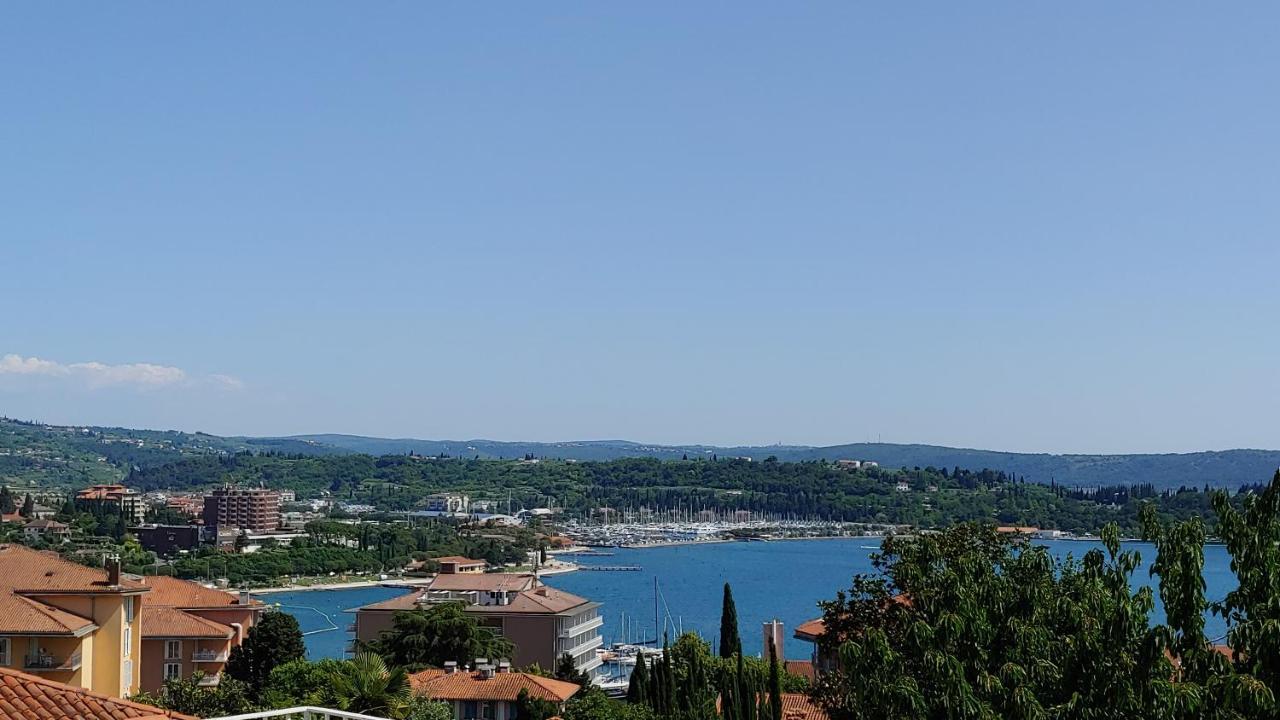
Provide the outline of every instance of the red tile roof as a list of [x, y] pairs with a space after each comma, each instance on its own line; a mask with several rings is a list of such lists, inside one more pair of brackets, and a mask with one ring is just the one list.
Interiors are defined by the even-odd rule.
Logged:
[[828, 720], [827, 714], [813, 703], [807, 695], [798, 693], [782, 693], [782, 715], [784, 720]]
[[412, 610], [418, 606], [416, 602], [423, 593], [419, 590], [414, 590], [407, 593], [382, 601], [362, 606], [356, 609], [357, 611], [368, 610], [401, 611]]
[[429, 669], [409, 676], [410, 684], [414, 692], [439, 700], [484, 701], [498, 701], [515, 702], [521, 690], [526, 690], [531, 698], [563, 703], [579, 691], [580, 687], [572, 683], [519, 672], [497, 672], [490, 678], [484, 678], [481, 674], [464, 671], [448, 672], [438, 669]]
[[186, 715], [109, 696], [105, 694], [74, 687], [0, 666], [0, 720], [157, 720], [163, 718], [174, 718], [184, 720], [197, 720]]
[[119, 586], [108, 585], [107, 573], [104, 569], [85, 566], [60, 558], [56, 553], [39, 551], [13, 544], [2, 544], [0, 548], [0, 593], [6, 592], [38, 595], [48, 593], [111, 593], [144, 591], [149, 589], [140, 582], [127, 576], [122, 576]]
[[427, 586], [430, 591], [452, 591], [456, 592], [477, 591], [493, 592], [504, 591], [519, 591], [533, 588], [537, 579], [531, 574], [488, 573], [490, 574], [440, 574]]
[[[782, 714], [783, 720], [828, 720], [827, 714], [813, 703], [806, 694], [799, 693], [782, 693]], [[717, 713], [720, 709], [720, 698], [717, 698], [716, 705]]]
[[822, 618], [807, 621], [796, 627], [794, 635], [797, 639], [813, 641], [821, 637], [825, 631], [825, 624]]
[[229, 626], [209, 620], [173, 607], [147, 605], [141, 617], [142, 625], [141, 632], [143, 638], [198, 638], [231, 639], [235, 634], [235, 630]]
[[[237, 596], [224, 591], [205, 587], [194, 582], [166, 576], [143, 577], [141, 582], [152, 589], [146, 600], [147, 606], [162, 605], [183, 608], [219, 608], [239, 605], [239, 600]], [[259, 600], [252, 599], [250, 605], [263, 606]]]
[[816, 679], [816, 673], [812, 661], [804, 660], [784, 660], [784, 669], [787, 673], [808, 679], [812, 682]]
[[436, 561], [440, 563], [451, 563], [463, 565], [487, 565], [487, 561], [483, 560], [472, 559], [462, 556], [446, 556], [444, 557], [436, 558]]
[[40, 635], [80, 635], [96, 627], [92, 620], [54, 607], [33, 599], [9, 593], [0, 592], [0, 634]]
[[519, 613], [538, 614], [563, 612], [588, 603], [587, 599], [547, 586], [541, 586], [534, 589], [520, 592], [511, 602], [505, 605], [475, 605], [467, 608], [468, 612], [483, 613], [489, 612], [507, 614]]

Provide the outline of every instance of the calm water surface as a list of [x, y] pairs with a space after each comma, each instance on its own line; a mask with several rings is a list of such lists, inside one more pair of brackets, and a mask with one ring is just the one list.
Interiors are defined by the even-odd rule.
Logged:
[[[722, 586], [727, 581], [733, 586], [744, 647], [749, 654], [762, 651], [761, 623], [776, 617], [786, 625], [786, 657], [806, 658], [811, 646], [790, 637], [792, 629], [801, 622], [818, 616], [817, 601], [833, 598], [837, 590], [848, 587], [854, 574], [871, 571], [870, 555], [879, 548], [878, 538], [725, 543], [641, 549], [613, 549], [608, 557], [581, 557], [582, 564], [641, 566], [642, 571], [580, 572], [546, 578], [549, 584], [600, 602], [605, 624], [602, 633], [607, 643], [624, 639], [621, 618], [625, 612], [628, 638], [654, 636], [654, 577], [659, 579], [659, 613], [670, 618], [667, 628], [671, 633], [694, 630], [710, 640], [718, 636]], [[310, 658], [340, 657], [351, 636], [344, 630], [353, 617], [342, 611], [392, 597], [406, 590], [380, 588], [304, 591], [264, 595], [260, 598], [295, 615], [304, 631], [322, 631], [304, 636]], [[1206, 582], [1209, 599], [1219, 601], [1234, 584], [1225, 547], [1213, 545], [1206, 547]], [[1147, 543], [1128, 543], [1125, 548], [1139, 551], [1144, 562], [1134, 574], [1134, 585], [1152, 585], [1148, 572], [1155, 548]], [[1048, 541], [1044, 543], [1056, 557], [1079, 556], [1099, 544], [1080, 541]], [[1213, 637], [1226, 633], [1221, 618], [1209, 617], [1207, 631]], [[1155, 620], [1163, 620], [1163, 610], [1157, 606]]]

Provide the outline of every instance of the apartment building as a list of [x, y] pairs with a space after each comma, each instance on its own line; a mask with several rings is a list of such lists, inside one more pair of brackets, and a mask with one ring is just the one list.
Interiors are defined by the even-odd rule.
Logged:
[[240, 644], [249, 630], [267, 609], [261, 602], [250, 598], [247, 592], [236, 595], [172, 577], [158, 576], [144, 578], [143, 582], [151, 591], [147, 598], [146, 621], [142, 629], [141, 688], [148, 691], [158, 690], [168, 678], [189, 677], [197, 671], [204, 673], [200, 684], [213, 687], [218, 684], [232, 648]]
[[138, 691], [141, 656], [140, 636], [143, 596], [151, 590], [136, 577], [122, 574], [118, 559], [108, 559], [104, 568], [92, 568], [61, 559], [56, 554], [5, 543], [0, 546], [0, 666], [36, 675], [54, 681], [120, 698]]
[[555, 667], [562, 654], [570, 653], [579, 669], [588, 672], [602, 664], [595, 651], [604, 644], [599, 632], [604, 620], [599, 615], [599, 603], [544, 585], [532, 574], [502, 574], [441, 573], [422, 591], [414, 591], [392, 599], [358, 608], [353, 629], [358, 642], [369, 643], [391, 628], [395, 613], [447, 602], [463, 602], [466, 606], [465, 611], [476, 618], [479, 624], [511, 640], [516, 648], [512, 662], [517, 666], [527, 666], [535, 663], [545, 668]]
[[280, 505], [280, 497], [277, 492], [263, 488], [243, 488], [227, 486], [215, 490], [205, 496], [202, 515], [205, 526], [219, 528], [233, 528], [256, 532], [267, 532], [276, 530], [281, 526]]
[[100, 505], [119, 511], [124, 515], [126, 523], [137, 524], [144, 520], [146, 512], [146, 504], [141, 494], [134, 490], [117, 484], [93, 485], [78, 491], [75, 497], [75, 503], [79, 506]]

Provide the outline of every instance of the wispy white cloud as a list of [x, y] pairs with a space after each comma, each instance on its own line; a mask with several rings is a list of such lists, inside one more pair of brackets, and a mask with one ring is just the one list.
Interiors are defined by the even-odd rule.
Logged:
[[25, 357], [15, 354], [0, 355], [0, 375], [65, 378], [83, 383], [92, 388], [115, 386], [130, 386], [142, 388], [159, 388], [205, 382], [224, 388], [237, 389], [243, 387], [243, 383], [234, 377], [219, 374], [193, 379], [182, 368], [148, 363], [108, 364], [94, 361], [86, 362], [65, 363], [34, 357]]

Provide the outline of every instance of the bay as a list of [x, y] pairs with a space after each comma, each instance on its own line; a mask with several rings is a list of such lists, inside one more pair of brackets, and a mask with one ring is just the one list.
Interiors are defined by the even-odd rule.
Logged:
[[[848, 588], [855, 573], [871, 572], [870, 556], [880, 548], [878, 538], [713, 543], [636, 549], [610, 549], [612, 556], [582, 556], [578, 561], [584, 565], [639, 566], [640, 571], [582, 571], [545, 578], [548, 584], [599, 602], [605, 623], [601, 631], [606, 643], [624, 640], [623, 613], [628, 619], [627, 639], [654, 637], [654, 578], [658, 578], [659, 616], [672, 636], [682, 631], [696, 631], [711, 642], [718, 637], [723, 583], [729, 582], [733, 588], [745, 653], [758, 654], [762, 651], [762, 623], [775, 618], [785, 623], [785, 656], [794, 659], [807, 658], [812, 646], [790, 636], [797, 624], [821, 615], [816, 603], [834, 598], [838, 590]], [[310, 658], [341, 657], [352, 636], [344, 630], [353, 618], [342, 611], [408, 592], [397, 588], [372, 587], [352, 589], [292, 591], [258, 596], [299, 618]], [[1235, 585], [1224, 546], [1210, 544], [1206, 548], [1205, 574], [1208, 598], [1219, 601]], [[1151, 544], [1126, 542], [1125, 549], [1139, 551], [1143, 562], [1133, 576], [1134, 587], [1155, 584], [1148, 571], [1156, 552]], [[1086, 541], [1041, 541], [1055, 557], [1080, 556], [1100, 544]], [[1223, 619], [1210, 615], [1206, 631], [1214, 639], [1226, 633]], [[1162, 622], [1164, 615], [1158, 599], [1153, 621]]]

